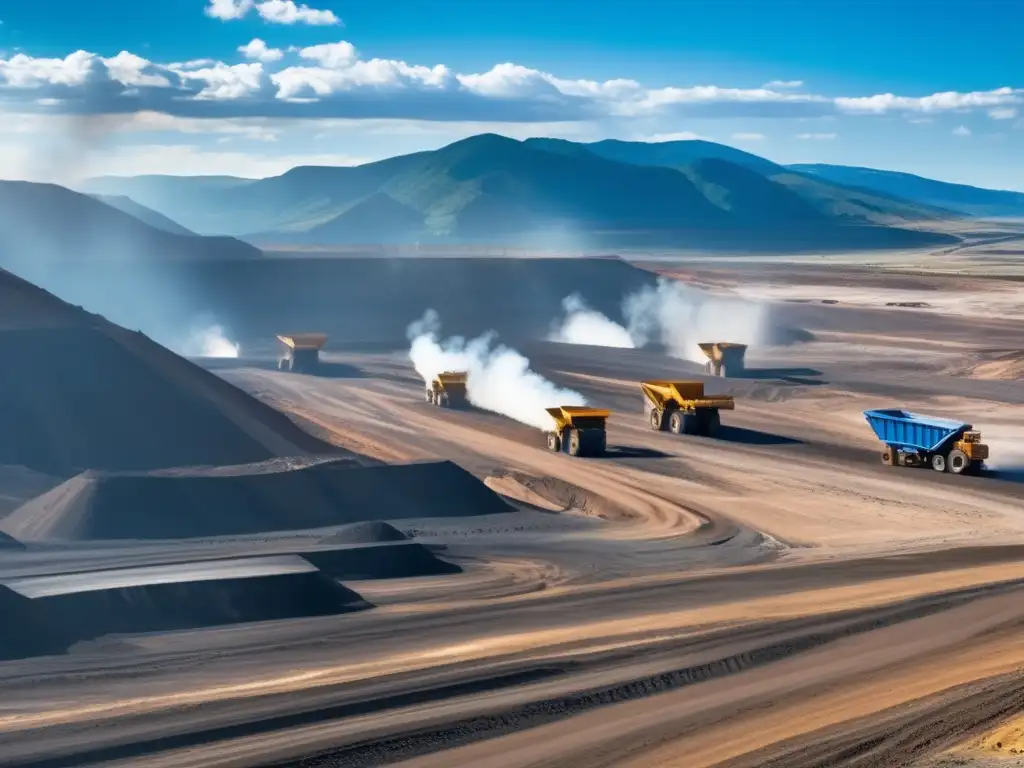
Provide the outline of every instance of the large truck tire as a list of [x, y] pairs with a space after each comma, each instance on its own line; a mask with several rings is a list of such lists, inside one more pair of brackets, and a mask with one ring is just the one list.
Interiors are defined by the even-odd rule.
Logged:
[[432, 389], [429, 388], [425, 390], [425, 399], [427, 403], [432, 404], [434, 403], [434, 394]]
[[895, 466], [897, 462], [897, 453], [892, 447], [887, 445], [883, 450], [881, 454], [881, 461], [883, 465], [890, 466]]
[[582, 456], [585, 450], [582, 444], [580, 432], [576, 429], [572, 429], [569, 434], [568, 449], [568, 454], [575, 457]]
[[669, 417], [669, 431], [674, 434], [683, 434], [685, 426], [684, 421], [684, 414], [677, 410], [673, 410]]
[[560, 452], [562, 447], [560, 437], [557, 433], [551, 432], [547, 434], [547, 446], [549, 450], [556, 453]]
[[962, 450], [958, 449], [953, 449], [949, 454], [947, 458], [947, 463], [948, 471], [953, 474], [961, 474], [970, 472], [972, 462]]
[[945, 455], [937, 453], [931, 456], [931, 466], [933, 470], [940, 472], [947, 472], [947, 461]]
[[672, 412], [669, 421], [669, 427], [671, 432], [675, 434], [700, 435], [702, 431], [701, 416], [697, 413], [684, 413], [678, 410]]
[[656, 431], [665, 431], [665, 423], [664, 412], [657, 408], [651, 408], [649, 416], [651, 428]]

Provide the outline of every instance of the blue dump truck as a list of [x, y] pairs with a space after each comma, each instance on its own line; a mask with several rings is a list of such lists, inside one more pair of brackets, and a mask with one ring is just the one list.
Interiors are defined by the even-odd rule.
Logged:
[[890, 466], [906, 466], [910, 467], [929, 466], [936, 471], [957, 474], [967, 474], [979, 471], [989, 455], [988, 446], [982, 443], [980, 432], [974, 431], [971, 424], [940, 418], [921, 415], [898, 409], [865, 410], [864, 416], [884, 446], [881, 456], [883, 464]]

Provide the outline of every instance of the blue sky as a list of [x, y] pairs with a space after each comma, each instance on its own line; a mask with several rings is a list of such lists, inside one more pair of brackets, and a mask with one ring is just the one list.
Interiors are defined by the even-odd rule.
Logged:
[[271, 174], [297, 163], [345, 164], [433, 147], [486, 129], [513, 136], [552, 135], [588, 141], [608, 137], [649, 140], [698, 136], [742, 147], [780, 162], [829, 162], [889, 168], [986, 186], [1024, 189], [1024, 4], [1007, 0], [703, 0], [608, 0], [586, 3], [579, 0], [396, 0], [165, 0], [161, 2], [7, 0], [0, 9], [0, 155], [5, 175], [32, 178], [53, 173], [148, 172]]

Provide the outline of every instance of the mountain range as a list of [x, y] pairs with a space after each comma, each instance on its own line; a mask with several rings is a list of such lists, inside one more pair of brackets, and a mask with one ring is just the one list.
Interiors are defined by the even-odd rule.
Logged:
[[888, 171], [829, 165], [784, 166], [733, 147], [697, 140], [650, 143], [607, 140], [588, 144], [542, 138], [520, 141], [486, 133], [444, 147], [353, 167], [297, 167], [279, 176], [256, 180], [225, 176], [165, 176], [99, 177], [82, 183], [81, 194], [52, 185], [0, 181], [0, 265], [15, 266], [19, 258], [133, 259], [156, 260], [258, 257], [259, 251], [236, 238], [264, 247], [359, 245], [393, 243], [538, 244], [556, 248], [717, 247], [751, 250], [905, 247], [954, 244], [956, 237], [931, 230], [938, 221], [976, 217], [1024, 217], [1024, 193], [982, 189]]
[[825, 182], [884, 193], [925, 204], [944, 208], [966, 216], [988, 218], [1024, 218], [1024, 193], [1005, 190], [994, 190], [933, 180], [911, 174], [858, 167], [818, 164], [801, 164], [789, 166], [794, 171], [819, 178]]
[[277, 177], [253, 180], [224, 177], [99, 177], [81, 187], [91, 194], [126, 196], [195, 233], [232, 235], [261, 246], [431, 243], [572, 244], [579, 247], [716, 247], [746, 249], [809, 249], [924, 246], [958, 242], [950, 235], [928, 231], [928, 222], [963, 215], [945, 207], [880, 190], [836, 182], [723, 145], [702, 141], [650, 143], [611, 141], [584, 144], [552, 139], [515, 140], [485, 133], [440, 148], [353, 167], [297, 167]]

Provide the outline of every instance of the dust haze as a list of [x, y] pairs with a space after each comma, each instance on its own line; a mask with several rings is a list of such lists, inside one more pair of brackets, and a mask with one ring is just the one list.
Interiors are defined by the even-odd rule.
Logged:
[[574, 293], [564, 298], [562, 304], [565, 316], [555, 323], [548, 340], [561, 343], [622, 348], [632, 348], [636, 346], [632, 337], [627, 329], [596, 310], [591, 309], [580, 294]]
[[226, 329], [220, 324], [214, 323], [193, 329], [186, 341], [182, 346], [184, 356], [216, 358], [238, 358], [241, 350], [240, 345], [234, 342], [228, 337]]
[[494, 333], [467, 340], [461, 337], [440, 338], [441, 320], [436, 310], [428, 310], [423, 317], [409, 326], [408, 335], [411, 341], [409, 356], [416, 370], [428, 385], [442, 371], [468, 371], [467, 398], [474, 406], [500, 414], [541, 430], [551, 429], [554, 423], [544, 409], [562, 405], [586, 405], [586, 400], [579, 392], [559, 387], [529, 368], [529, 360], [512, 348], [496, 343]]
[[769, 325], [767, 307], [763, 303], [715, 296], [697, 289], [661, 278], [655, 287], [646, 287], [627, 297], [623, 303], [623, 313], [627, 320], [628, 332], [638, 347], [652, 342], [663, 344], [672, 356], [703, 363], [706, 359], [699, 346], [699, 342], [726, 341], [754, 345], [767, 342]]

